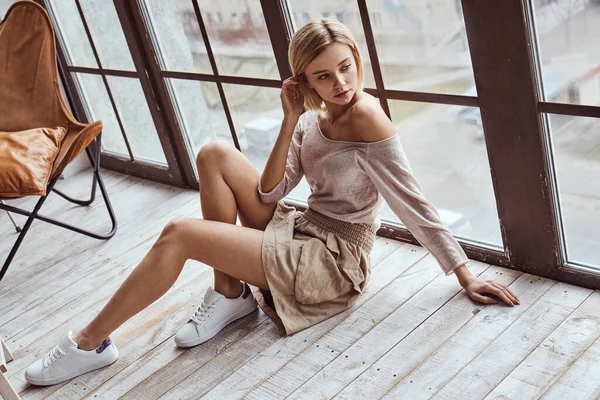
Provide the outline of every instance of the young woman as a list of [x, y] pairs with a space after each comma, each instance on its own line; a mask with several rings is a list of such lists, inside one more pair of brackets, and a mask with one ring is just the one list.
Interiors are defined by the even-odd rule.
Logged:
[[[474, 300], [488, 304], [497, 302], [493, 296], [512, 306], [519, 303], [517, 296], [507, 288], [491, 280], [481, 280], [468, 271], [466, 255], [448, 230], [442, 224], [435, 208], [425, 199], [408, 163], [392, 124], [375, 98], [363, 92], [361, 57], [356, 43], [347, 29], [335, 19], [322, 19], [307, 23], [294, 36], [289, 48], [289, 60], [294, 77], [284, 80], [281, 95], [284, 117], [280, 133], [261, 175], [241, 153], [231, 146], [217, 142], [203, 146], [197, 158], [203, 219], [180, 219], [168, 224], [150, 251], [94, 319], [74, 336], [69, 332], [55, 348], [26, 369], [26, 380], [35, 385], [52, 385], [115, 362], [119, 353], [108, 337], [126, 321], [159, 298], [174, 284], [187, 259], [195, 259], [214, 268], [214, 288], [209, 288], [200, 307], [174, 337], [179, 347], [191, 347], [209, 340], [228, 324], [256, 310], [257, 304], [247, 283], [271, 292], [276, 310], [288, 334], [302, 330], [350, 307], [366, 287], [370, 276], [370, 253], [379, 225], [379, 213], [384, 199], [423, 246], [436, 258], [446, 275], [454, 273], [467, 294]], [[298, 184], [303, 175], [311, 187], [307, 211], [299, 212], [280, 201]], [[243, 226], [235, 226], [238, 214]]]

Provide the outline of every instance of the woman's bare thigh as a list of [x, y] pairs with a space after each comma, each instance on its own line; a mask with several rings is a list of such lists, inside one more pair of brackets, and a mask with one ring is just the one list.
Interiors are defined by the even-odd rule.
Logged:
[[235, 278], [264, 289], [269, 290], [262, 263], [262, 242], [264, 233], [260, 230], [221, 222], [190, 218], [176, 221], [174, 229], [178, 230], [177, 239], [184, 250], [186, 258], [190, 258], [209, 265], [215, 269]]
[[[231, 190], [234, 195], [237, 205], [239, 218], [242, 225], [257, 229], [264, 230], [272, 218], [274, 211], [276, 207], [276, 203], [266, 204], [261, 201], [258, 191], [258, 185], [261, 174], [251, 162], [239, 151], [234, 147], [224, 142], [213, 142], [204, 146], [198, 156], [198, 166], [200, 171], [202, 159], [209, 163], [218, 164], [218, 168], [224, 180]], [[202, 186], [202, 178], [200, 184]]]

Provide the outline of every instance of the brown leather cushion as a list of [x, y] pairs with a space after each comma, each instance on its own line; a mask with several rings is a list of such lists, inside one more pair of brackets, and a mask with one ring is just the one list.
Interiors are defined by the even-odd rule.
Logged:
[[53, 164], [58, 154], [61, 142], [67, 132], [63, 126], [56, 128], [39, 128], [16, 132], [0, 132], [0, 198], [13, 198], [34, 195], [45, 196]]

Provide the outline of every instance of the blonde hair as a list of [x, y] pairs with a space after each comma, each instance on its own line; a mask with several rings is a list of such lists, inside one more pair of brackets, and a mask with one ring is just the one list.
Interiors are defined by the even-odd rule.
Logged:
[[[358, 83], [357, 92], [362, 91], [363, 85], [363, 77], [362, 60], [358, 46], [350, 31], [338, 20], [331, 18], [321, 18], [321, 19], [310, 21], [298, 30], [294, 35], [291, 41], [288, 52], [288, 58], [293, 75], [297, 75], [305, 72], [309, 64], [330, 44], [336, 42], [348, 45], [350, 47], [355, 60], [358, 78]], [[303, 85], [304, 103], [306, 108], [312, 110], [319, 109], [323, 100], [316, 91]]]

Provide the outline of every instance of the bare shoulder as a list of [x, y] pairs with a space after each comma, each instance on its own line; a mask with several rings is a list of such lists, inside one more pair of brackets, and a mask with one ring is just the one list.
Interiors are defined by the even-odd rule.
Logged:
[[365, 142], [374, 142], [390, 138], [396, 134], [394, 126], [385, 113], [380, 105], [379, 100], [367, 93], [363, 93], [359, 101], [353, 108], [349, 120], [349, 126], [354, 136]]

